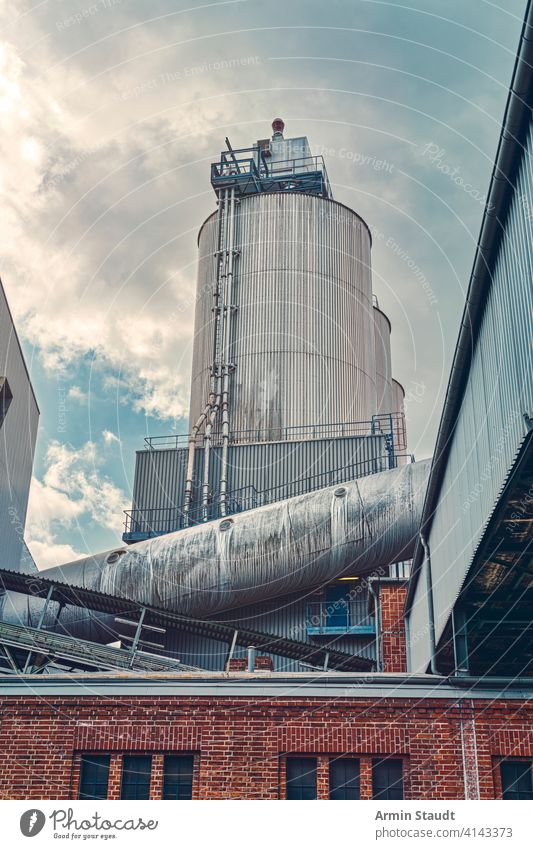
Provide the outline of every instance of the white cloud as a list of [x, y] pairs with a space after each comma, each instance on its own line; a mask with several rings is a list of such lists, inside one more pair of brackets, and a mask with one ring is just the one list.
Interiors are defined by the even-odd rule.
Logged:
[[112, 432], [106, 429], [101, 433], [105, 443], [109, 445], [115, 443], [120, 444], [121, 441], [119, 437]]
[[88, 396], [79, 386], [75, 385], [70, 387], [67, 396], [70, 399], [78, 402], [81, 404], [87, 404]]
[[[126, 403], [157, 418], [177, 419], [187, 414], [192, 322], [192, 302], [180, 316], [175, 314], [180, 303], [189, 302], [194, 278], [194, 232], [190, 232], [185, 267], [179, 267], [179, 226], [173, 208], [178, 209], [194, 183], [181, 169], [199, 150], [208, 120], [205, 109], [177, 111], [174, 119], [159, 117], [138, 123], [138, 103], [121, 100], [122, 84], [117, 73], [118, 93], [104, 80], [84, 86], [85, 76], [70, 62], [67, 79], [63, 68], [53, 69], [53, 54], [40, 57], [41, 66], [22, 60], [23, 50], [6, 43], [0, 45], [0, 106], [8, 115], [0, 140], [4, 176], [0, 194], [5, 219], [0, 236], [4, 281], [21, 335], [35, 346], [39, 357], [48, 372], [71, 370], [89, 356], [95, 369], [120, 375], [127, 387]], [[62, 99], [65, 90], [83, 87], [83, 96]], [[107, 103], [107, 119], [98, 114]], [[203, 212], [195, 218], [193, 231], [200, 222]], [[82, 400], [73, 387], [70, 397]], [[190, 228], [186, 215], [180, 225]], [[194, 129], [195, 141], [186, 137]]]
[[78, 450], [53, 440], [49, 443], [45, 458], [47, 468], [42, 480], [34, 478], [31, 487], [26, 528], [26, 541], [40, 569], [83, 556], [88, 552], [77, 552], [72, 546], [57, 541], [65, 532], [91, 521], [100, 526], [119, 533], [119, 518], [126, 503], [126, 496], [111, 480], [99, 471], [100, 459], [94, 443], [88, 442]]

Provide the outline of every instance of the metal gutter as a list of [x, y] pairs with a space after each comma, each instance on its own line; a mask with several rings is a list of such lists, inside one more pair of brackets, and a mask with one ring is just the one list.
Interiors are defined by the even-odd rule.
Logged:
[[[434, 458], [422, 514], [421, 531], [428, 537], [443, 479], [458, 413], [468, 378], [478, 331], [485, 307], [488, 292], [492, 284], [492, 270], [499, 248], [513, 187], [512, 181], [513, 167], [522, 148], [522, 140], [527, 116], [530, 111], [533, 74], [533, 1], [528, 1], [494, 165], [465, 305], [450, 375], [434, 453]], [[423, 547], [419, 539], [413, 559], [413, 569], [405, 605], [406, 616], [411, 609], [424, 555]]]
[[20, 696], [42, 698], [73, 696], [77, 701], [86, 698], [122, 696], [155, 698], [173, 696], [177, 698], [190, 696], [226, 698], [242, 697], [307, 699], [311, 697], [343, 699], [425, 699], [457, 701], [465, 698], [494, 701], [498, 699], [529, 701], [533, 698], [533, 679], [485, 678], [448, 678], [425, 675], [404, 675], [381, 673], [356, 676], [349, 673], [320, 673], [312, 675], [305, 673], [185, 673], [149, 673], [141, 676], [135, 673], [103, 674], [0, 676], [0, 699]]

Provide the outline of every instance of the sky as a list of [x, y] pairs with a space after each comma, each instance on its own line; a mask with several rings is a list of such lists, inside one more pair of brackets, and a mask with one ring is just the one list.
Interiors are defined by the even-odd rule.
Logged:
[[313, 152], [324, 155], [335, 199], [355, 209], [372, 228], [374, 291], [392, 323], [393, 372], [405, 388], [409, 447], [419, 460], [432, 453], [496, 149], [526, 0], [411, 0], [407, 3], [372, 0], [233, 0], [212, 3], [147, 0], [0, 0], [1, 274], [42, 411], [25, 539], [40, 569], [118, 544], [131, 498], [135, 458], [146, 436], [187, 432], [198, 228], [215, 207], [208, 171], [228, 137], [237, 148], [269, 135], [272, 118], [283, 117], [286, 137], [307, 135]]

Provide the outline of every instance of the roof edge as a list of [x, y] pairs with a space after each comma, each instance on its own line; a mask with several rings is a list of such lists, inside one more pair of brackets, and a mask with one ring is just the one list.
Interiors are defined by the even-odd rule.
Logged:
[[[533, 71], [533, 0], [528, 0], [495, 159], [467, 294], [436, 441], [433, 461], [422, 514], [421, 531], [427, 534], [431, 528], [435, 506], [440, 492], [447, 457], [470, 369], [476, 334], [486, 305], [486, 296], [492, 285], [492, 269], [500, 247], [509, 198], [513, 188], [508, 175], [517, 153], [524, 152], [522, 143], [527, 115], [531, 108]], [[413, 567], [405, 604], [405, 614], [410, 613], [423, 559], [423, 550], [419, 539], [413, 559]]]

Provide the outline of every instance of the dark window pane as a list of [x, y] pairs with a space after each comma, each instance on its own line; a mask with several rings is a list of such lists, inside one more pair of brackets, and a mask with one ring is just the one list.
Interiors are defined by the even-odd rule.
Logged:
[[81, 759], [81, 764], [79, 794], [79, 799], [107, 799], [110, 758], [110, 755], [98, 755], [84, 754]]
[[151, 756], [128, 755], [123, 757], [121, 793], [121, 799], [150, 799], [150, 791]]
[[347, 800], [360, 798], [360, 784], [359, 761], [354, 759], [345, 759], [340, 758], [330, 760], [329, 775], [329, 798], [335, 800]]
[[526, 761], [502, 761], [500, 767], [502, 786], [502, 793], [503, 799], [522, 800], [529, 800], [533, 799], [533, 789], [532, 782], [531, 763]]
[[402, 760], [382, 759], [373, 761], [372, 769], [373, 799], [383, 799], [394, 800], [403, 799]]
[[287, 758], [287, 800], [311, 800], [317, 798], [316, 770], [316, 759], [312, 758]]
[[3, 376], [0, 376], [0, 427], [1, 427], [10, 405], [13, 397], [7, 378]]
[[163, 799], [170, 800], [183, 800], [192, 799], [193, 756], [169, 755], [165, 757], [164, 766]]

